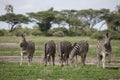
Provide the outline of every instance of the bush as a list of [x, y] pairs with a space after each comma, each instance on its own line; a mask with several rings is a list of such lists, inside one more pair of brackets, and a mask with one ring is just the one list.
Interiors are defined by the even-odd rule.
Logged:
[[107, 33], [107, 32], [111, 34], [111, 39], [118, 40], [120, 40], [120, 33], [116, 31], [105, 30], [103, 31], [99, 31], [94, 33], [91, 37], [92, 38], [98, 39], [98, 40], [104, 37], [105, 33]]
[[31, 34], [35, 36], [39, 36], [43, 34], [42, 33], [39, 28], [38, 26], [34, 26], [32, 30], [31, 28]]
[[62, 31], [56, 31], [58, 32], [54, 32], [53, 35], [53, 36], [62, 37], [64, 36], [64, 32]]
[[2, 30], [0, 30], [0, 36], [4, 36], [4, 31]]
[[64, 34], [65, 35], [69, 34], [68, 33], [68, 30], [66, 28], [62, 27], [57, 27], [59, 28], [54, 28], [50, 30], [49, 30], [47, 34], [50, 36], [51, 36], [56, 32], [62, 31]]
[[70, 29], [69, 27], [69, 32], [68, 36], [84, 36], [85, 35], [85, 31], [81, 28], [77, 28], [71, 27]]
[[85, 36], [90, 36], [94, 33], [98, 31], [96, 29], [92, 29], [91, 27], [91, 29], [86, 27], [86, 28], [83, 29], [84, 31]]
[[42, 32], [40, 31], [41, 30], [35, 29], [31, 31], [31, 34], [35, 36], [39, 36], [42, 35]]

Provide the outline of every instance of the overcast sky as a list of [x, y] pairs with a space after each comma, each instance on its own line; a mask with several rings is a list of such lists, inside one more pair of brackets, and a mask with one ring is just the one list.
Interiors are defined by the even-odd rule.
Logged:
[[[115, 10], [115, 6], [119, 4], [120, 4], [120, 0], [0, 0], [0, 15], [2, 15], [6, 13], [5, 8], [6, 5], [9, 4], [13, 5], [14, 9], [14, 13], [20, 14], [24, 14], [30, 12], [34, 12], [46, 10], [50, 8], [50, 7], [54, 7], [55, 10], [71, 9], [74, 9], [79, 10], [92, 8], [93, 9], [97, 9], [106, 8], [111, 10], [109, 11], [111, 11]], [[5, 28], [9, 25], [5, 25], [5, 23], [2, 23], [2, 26], [0, 21], [0, 28], [6, 27]]]

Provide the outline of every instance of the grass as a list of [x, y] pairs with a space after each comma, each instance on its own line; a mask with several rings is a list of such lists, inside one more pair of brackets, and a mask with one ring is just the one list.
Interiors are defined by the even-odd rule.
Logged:
[[[80, 40], [87, 40], [90, 45], [90, 48], [88, 54], [89, 57], [96, 57], [95, 48], [95, 44], [96, 46], [97, 41], [96, 39], [92, 39], [89, 37], [78, 37], [80, 36], [74, 37], [51, 37], [37, 36], [38, 37], [32, 36], [27, 36], [26, 39], [29, 40], [33, 40], [31, 41], [35, 42], [36, 46], [36, 49], [35, 56], [41, 56], [43, 49], [44, 43], [48, 41], [49, 40], [54, 40], [56, 44], [57, 45], [60, 41], [65, 40], [67, 40], [71, 42], [72, 43], [73, 43]], [[16, 43], [19, 45], [15, 46], [10, 46], [12, 47], [8, 46], [2, 46], [0, 49], [0, 56], [19, 56], [20, 54], [19, 39], [19, 37], [11, 36], [13, 37], [9, 36], [2, 36], [4, 37], [0, 37], [0, 43], [7, 43], [5, 42], [12, 43]], [[112, 43], [113, 51], [114, 56], [120, 56], [119, 51], [120, 47], [119, 43], [120, 45], [120, 40], [112, 40], [111, 43]]]
[[0, 80], [35, 80], [39, 79], [46, 80], [57, 80], [61, 79], [68, 80], [103, 80], [116, 79], [114, 80], [120, 79], [120, 68], [119, 70], [109, 69], [100, 69], [96, 68], [96, 65], [88, 65], [84, 67], [80, 66], [82, 65], [74, 66], [67, 66], [61, 67], [57, 65], [53, 67], [53, 66], [50, 65], [46, 67], [45, 68], [42, 64], [32, 63], [32, 66], [27, 66], [27, 64], [22, 65], [24, 66], [19, 66], [19, 63], [12, 63], [4, 62], [0, 62]]
[[[41, 64], [36, 63], [32, 63], [32, 65], [31, 67], [27, 66], [27, 63], [24, 63], [23, 66], [19, 66], [19, 63], [1, 62], [0, 63], [0, 80], [41, 80], [39, 79], [46, 80], [57, 80], [61, 79], [68, 80], [119, 80], [120, 78], [120, 67], [118, 70], [112, 69], [99, 69], [95, 66], [97, 65], [88, 65], [84, 67], [80, 66], [82, 65], [74, 66], [64, 66], [63, 68], [58, 65], [54, 66], [54, 67], [50, 65], [46, 67], [45, 67]], [[80, 40], [87, 40], [90, 46], [89, 51], [87, 57], [96, 57], [95, 49], [95, 45], [96, 45], [97, 41], [96, 39], [92, 39], [88, 37], [78, 37], [80, 36], [74, 37], [50, 37], [36, 36], [38, 37], [32, 36], [27, 36], [26, 39], [28, 40], [32, 40], [36, 45], [36, 49], [34, 57], [35, 56], [41, 56], [44, 44], [46, 42], [49, 40], [54, 40], [56, 44], [57, 45], [60, 41], [65, 40], [67, 40], [73, 43]], [[3, 36], [5, 37], [0, 37], [0, 43], [15, 43], [19, 44], [15, 46], [0, 46], [0, 56], [20, 56], [19, 38], [20, 37], [10, 36]], [[113, 56], [115, 56], [119, 57], [120, 55], [120, 40], [113, 40], [111, 41], [112, 47]]]

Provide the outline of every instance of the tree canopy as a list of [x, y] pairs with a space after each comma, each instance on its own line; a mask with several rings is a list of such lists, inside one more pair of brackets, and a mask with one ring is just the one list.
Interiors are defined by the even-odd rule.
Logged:
[[18, 14], [11, 13], [7, 14], [0, 16], [0, 21], [3, 21], [11, 25], [11, 27], [10, 32], [14, 30], [16, 24], [25, 23], [26, 23], [30, 21], [29, 18], [21, 14]]
[[11, 27], [10, 31], [13, 31], [15, 27], [16, 24], [23, 23], [27, 23], [31, 21], [32, 22], [36, 22], [38, 24], [39, 28], [39, 30], [45, 33], [47, 33], [47, 32], [52, 26], [52, 24], [57, 24], [58, 26], [62, 25], [63, 28], [65, 26], [61, 24], [66, 24], [67, 24], [69, 28], [82, 29], [88, 27], [86, 28], [93, 29], [95, 25], [103, 21], [107, 24], [108, 28], [108, 29], [116, 31], [120, 31], [120, 5], [117, 5], [116, 7], [116, 11], [110, 12], [110, 10], [109, 9], [105, 9], [105, 8], [99, 10], [91, 9], [75, 10], [74, 9], [70, 10], [67, 9], [59, 11], [54, 10], [54, 8], [52, 7], [49, 9], [45, 11], [41, 11], [35, 12], [27, 13], [28, 17], [24, 16], [26, 15], [20, 14], [16, 14], [15, 15], [14, 10], [12, 5], [6, 5], [5, 10], [6, 10], [6, 14], [5, 15], [1, 15], [0, 17], [0, 21], [3, 21], [11, 25]]

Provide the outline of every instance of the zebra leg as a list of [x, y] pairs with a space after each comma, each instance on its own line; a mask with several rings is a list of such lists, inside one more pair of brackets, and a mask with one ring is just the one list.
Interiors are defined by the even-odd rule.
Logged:
[[81, 55], [81, 60], [84, 67], [85, 65], [86, 55], [83, 53], [83, 55]]
[[51, 55], [49, 55], [47, 56], [47, 60], [49, 64], [50, 66], [51, 64]]
[[22, 65], [24, 57], [23, 53], [21, 51], [21, 58], [20, 65]]
[[45, 55], [44, 58], [44, 65], [47, 66], [47, 55]]
[[65, 63], [68, 67], [68, 56], [65, 56]]
[[107, 68], [106, 67], [105, 64], [106, 62], [105, 57], [106, 57], [104, 53], [103, 56], [102, 61], [103, 65], [103, 69]]
[[97, 67], [100, 68], [100, 66], [101, 56], [99, 55], [97, 55], [97, 63], [98, 61]]
[[61, 58], [61, 67], [63, 67], [64, 57], [62, 53]]
[[33, 52], [31, 55], [31, 59], [30, 59], [32, 63], [33, 56]]
[[111, 58], [111, 54], [109, 54], [108, 57], [108, 67], [110, 67]]
[[28, 66], [30, 66], [31, 58], [30, 54], [29, 56], [28, 54]]
[[55, 66], [55, 55], [53, 55], [52, 58], [53, 66]]
[[77, 53], [76, 56], [76, 64], [78, 65]]
[[60, 55], [58, 55], [59, 57], [59, 62], [61, 65], [61, 59]]

